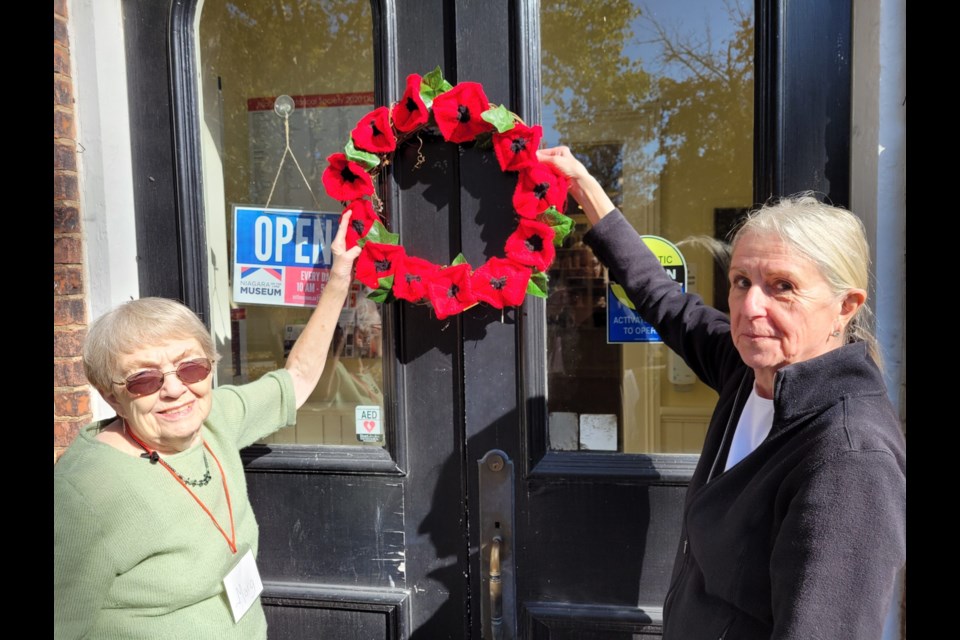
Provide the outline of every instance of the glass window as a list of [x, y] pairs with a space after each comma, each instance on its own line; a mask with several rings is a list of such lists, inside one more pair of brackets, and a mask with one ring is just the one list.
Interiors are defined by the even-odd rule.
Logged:
[[[297, 3], [268, 3], [251, 0], [206, 0], [200, 9], [197, 36], [200, 78], [203, 177], [209, 257], [211, 324], [221, 357], [217, 372], [218, 384], [245, 383], [283, 366], [290, 347], [309, 316], [324, 281], [323, 266], [342, 206], [325, 195], [320, 179], [328, 154], [341, 151], [358, 119], [371, 110], [374, 100], [373, 24], [369, 0], [321, 0]], [[279, 431], [269, 443], [385, 445], [375, 426], [365, 433], [356, 407], [383, 407], [380, 306], [367, 299], [358, 282], [353, 285], [318, 387], [299, 413], [296, 427]], [[247, 243], [278, 260], [296, 250], [307, 259], [305, 266], [241, 264]]]
[[[752, 204], [754, 71], [753, 66], [754, 21], [752, 4], [744, 0], [670, 0], [646, 3], [615, 0], [574, 0], [562, 3], [541, 2], [541, 60], [544, 145], [567, 144], [604, 186], [613, 201], [641, 234], [659, 236], [676, 246], [683, 268], [673, 271], [688, 290], [699, 294], [709, 303], [725, 310], [725, 278], [707, 251], [680, 243], [685, 238], [699, 234], [723, 238], [738, 214]], [[664, 344], [643, 342], [648, 337], [622, 304], [604, 269], [581, 239], [589, 226], [572, 201], [569, 210], [578, 224], [559, 252], [550, 276], [551, 287], [547, 302], [549, 443], [554, 450], [602, 450], [632, 453], [698, 453], [717, 397]], [[630, 329], [616, 330], [625, 321]]]

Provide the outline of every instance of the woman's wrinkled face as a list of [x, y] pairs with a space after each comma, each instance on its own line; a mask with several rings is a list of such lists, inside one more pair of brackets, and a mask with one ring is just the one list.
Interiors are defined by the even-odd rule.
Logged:
[[756, 373], [758, 391], [771, 398], [774, 373], [786, 365], [814, 358], [840, 346], [844, 327], [861, 303], [850, 300], [850, 295], [835, 295], [814, 263], [793, 249], [776, 235], [748, 232], [736, 243], [729, 270], [730, 291], [729, 296], [732, 337], [740, 356]]
[[162, 387], [154, 393], [138, 396], [131, 393], [122, 385], [113, 385], [110, 393], [105, 394], [105, 399], [127, 423], [130, 429], [151, 448], [167, 454], [185, 450], [199, 442], [201, 425], [210, 413], [212, 400], [212, 374], [197, 383], [185, 384], [174, 372], [179, 364], [185, 361], [207, 357], [196, 338], [170, 340], [157, 345], [142, 348], [133, 353], [122, 355], [119, 360], [119, 376], [114, 380], [121, 381], [136, 373], [149, 369], [157, 369], [164, 373]]

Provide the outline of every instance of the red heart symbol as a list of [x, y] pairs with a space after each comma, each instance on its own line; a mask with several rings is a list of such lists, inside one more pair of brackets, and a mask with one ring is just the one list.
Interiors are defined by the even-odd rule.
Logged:
[[367, 420], [369, 421], [364, 421], [363, 426], [367, 432], [372, 432], [376, 425], [375, 421], [371, 421]]

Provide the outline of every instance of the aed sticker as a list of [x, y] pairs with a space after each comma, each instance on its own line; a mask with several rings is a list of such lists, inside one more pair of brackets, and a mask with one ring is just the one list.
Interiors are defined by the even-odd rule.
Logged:
[[[651, 325], [641, 318], [632, 302], [628, 299], [622, 285], [610, 282], [607, 289], [607, 343], [657, 343], [662, 341], [658, 333]], [[685, 260], [682, 254], [674, 244], [662, 237], [643, 234], [642, 239], [646, 245], [659, 260], [666, 273], [679, 284], [684, 293], [687, 289], [687, 269]]]
[[358, 441], [363, 442], [383, 442], [382, 410], [380, 406], [372, 405], [358, 405], [355, 410], [356, 432]]

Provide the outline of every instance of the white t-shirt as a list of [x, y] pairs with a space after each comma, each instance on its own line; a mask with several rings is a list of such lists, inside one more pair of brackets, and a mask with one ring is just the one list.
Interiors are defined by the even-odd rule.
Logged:
[[759, 396], [754, 386], [742, 412], [734, 434], [725, 467], [727, 471], [759, 446], [769, 433], [772, 427], [774, 412], [774, 404], [772, 399], [766, 399]]

